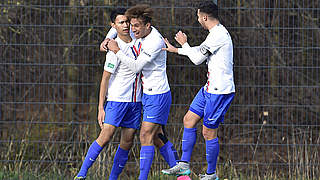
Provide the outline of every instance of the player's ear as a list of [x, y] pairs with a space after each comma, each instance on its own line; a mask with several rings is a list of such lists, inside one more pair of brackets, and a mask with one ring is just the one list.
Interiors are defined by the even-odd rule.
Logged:
[[147, 22], [149, 23], [146, 23], [146, 26], [148, 30], [151, 26], [151, 23]]
[[111, 22], [110, 24], [114, 29], [115, 27], [115, 23]]
[[208, 19], [208, 15], [204, 15], [203, 18], [204, 21], [207, 21]]

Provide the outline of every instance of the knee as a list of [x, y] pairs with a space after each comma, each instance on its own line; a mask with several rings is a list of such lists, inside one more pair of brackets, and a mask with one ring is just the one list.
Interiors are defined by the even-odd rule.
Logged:
[[102, 132], [104, 131], [102, 131], [96, 141], [97, 141], [98, 144], [103, 147], [110, 141], [110, 136], [104, 135], [106, 134]]
[[131, 141], [121, 141], [120, 143], [120, 147], [125, 150], [130, 150], [133, 144], [133, 142]]
[[217, 137], [217, 135], [214, 131], [210, 131], [203, 129], [202, 134], [205, 140], [211, 140]]
[[183, 119], [183, 121], [184, 127], [189, 128], [193, 128], [194, 126], [193, 122], [189, 116], [187, 115], [185, 115]]
[[205, 140], [209, 140], [210, 136], [210, 134], [208, 132], [204, 131], [203, 130], [202, 134]]
[[149, 144], [153, 142], [153, 138], [151, 132], [144, 130], [141, 129], [140, 134], [140, 140], [141, 144]]
[[122, 149], [129, 150], [133, 145], [134, 136], [136, 131], [136, 130], [129, 128], [125, 128], [121, 130], [121, 133], [120, 146]]

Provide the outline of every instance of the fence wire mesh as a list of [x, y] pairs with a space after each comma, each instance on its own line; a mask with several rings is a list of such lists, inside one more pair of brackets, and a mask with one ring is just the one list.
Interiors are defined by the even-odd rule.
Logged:
[[[9, 172], [21, 174], [19, 178], [36, 177], [48, 173], [63, 175], [70, 177], [76, 173], [91, 142], [96, 139], [100, 130], [97, 124], [97, 107], [99, 87], [104, 61], [104, 53], [99, 51], [99, 45], [109, 28], [109, 12], [115, 7], [130, 7], [140, 2], [136, 0], [81, 0], [77, 1], [71, 0], [9, 0], [0, 2], [0, 168], [0, 177]], [[232, 36], [234, 45], [234, 75], [236, 86], [236, 96], [226, 116], [224, 124], [219, 127], [220, 154], [218, 164], [218, 171], [222, 178], [261, 179], [269, 175], [294, 179], [300, 177], [315, 179], [319, 178], [320, 140], [320, 94], [320, 5], [318, 0], [286, 0], [282, 1], [260, 0], [255, 1], [225, 0], [218, 2], [222, 22], [228, 29]], [[187, 58], [168, 53], [167, 71], [172, 93], [172, 104], [167, 129], [169, 138], [180, 152], [183, 128], [182, 119], [196, 93], [206, 82], [206, 65], [194, 66]], [[154, 26], [173, 43], [174, 34], [180, 29], [187, 33], [190, 45], [198, 45], [205, 39], [207, 32], [198, 24], [194, 5], [197, 1], [187, 0], [147, 0], [155, 10]], [[90, 173], [105, 176], [110, 173], [113, 157], [119, 141], [119, 131], [114, 136], [112, 142], [106, 146]], [[197, 174], [205, 171], [206, 167], [204, 140], [201, 136], [201, 126], [198, 126], [198, 140], [192, 156], [192, 170]], [[138, 173], [139, 140], [136, 136], [129, 162], [120, 179], [127, 179]], [[161, 169], [166, 168], [164, 160], [156, 153], [151, 173], [157, 175]]]

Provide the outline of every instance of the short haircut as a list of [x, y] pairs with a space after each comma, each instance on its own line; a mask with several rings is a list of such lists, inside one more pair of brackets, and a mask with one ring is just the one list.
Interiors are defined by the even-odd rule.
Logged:
[[198, 8], [200, 11], [201, 12], [208, 14], [210, 18], [211, 17], [219, 20], [219, 10], [217, 5], [211, 0], [212, 1], [205, 1], [200, 3], [198, 7]]
[[115, 23], [115, 20], [118, 15], [125, 15], [126, 9], [124, 8], [115, 8], [117, 9], [113, 9], [110, 14], [110, 19], [112, 23]]
[[136, 18], [142, 20], [144, 24], [151, 23], [154, 11], [153, 10], [150, 6], [145, 4], [140, 4], [142, 5], [137, 5], [130, 8], [126, 11], [126, 15], [129, 19]]

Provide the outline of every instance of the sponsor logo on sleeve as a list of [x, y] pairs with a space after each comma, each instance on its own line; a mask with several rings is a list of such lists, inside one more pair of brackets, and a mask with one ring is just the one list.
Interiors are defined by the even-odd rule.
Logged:
[[114, 68], [114, 64], [110, 63], [108, 63], [107, 67], [114, 69], [112, 68]]

